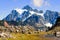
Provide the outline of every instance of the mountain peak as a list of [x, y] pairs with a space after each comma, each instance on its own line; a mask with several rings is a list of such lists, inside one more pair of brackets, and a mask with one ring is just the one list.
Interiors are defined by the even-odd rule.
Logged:
[[30, 10], [34, 10], [28, 5], [27, 5], [23, 7], [23, 9]]

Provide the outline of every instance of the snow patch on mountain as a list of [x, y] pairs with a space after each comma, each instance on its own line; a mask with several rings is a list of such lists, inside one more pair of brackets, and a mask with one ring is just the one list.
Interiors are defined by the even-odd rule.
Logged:
[[13, 10], [16, 10], [19, 14], [20, 12], [20, 16], [24, 11], [28, 11], [26, 9], [22, 10], [24, 9], [20, 9], [17, 8]]
[[50, 27], [51, 29], [52, 25], [51, 23], [47, 23], [43, 25], [47, 26], [45, 27]]
[[39, 13], [32, 11], [29, 12], [32, 14], [36, 14], [41, 16], [44, 17], [44, 13]]

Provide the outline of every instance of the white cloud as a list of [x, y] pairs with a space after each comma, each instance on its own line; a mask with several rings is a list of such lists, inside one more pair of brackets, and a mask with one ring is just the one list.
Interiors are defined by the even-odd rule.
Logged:
[[38, 7], [42, 6], [44, 2], [44, 0], [33, 0], [34, 5]]
[[48, 6], [51, 5], [47, 2], [49, 1], [41, 0], [33, 0], [33, 2], [34, 6], [35, 6], [39, 7], [45, 5], [43, 6]]

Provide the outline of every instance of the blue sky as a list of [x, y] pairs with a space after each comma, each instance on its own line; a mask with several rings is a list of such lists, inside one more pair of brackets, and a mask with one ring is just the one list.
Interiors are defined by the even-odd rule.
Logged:
[[0, 20], [7, 16], [13, 9], [18, 8], [22, 8], [26, 5], [28, 5], [35, 9], [43, 10], [46, 11], [47, 10], [58, 11], [59, 13], [60, 9], [60, 0], [0, 0]]

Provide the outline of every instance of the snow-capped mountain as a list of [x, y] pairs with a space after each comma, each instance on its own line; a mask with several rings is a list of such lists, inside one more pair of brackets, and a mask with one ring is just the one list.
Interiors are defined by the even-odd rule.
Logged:
[[51, 11], [47, 10], [46, 12], [41, 11], [43, 10], [39, 11], [37, 9], [33, 9], [29, 6], [28, 5], [24, 7], [25, 8], [19, 9], [18, 8], [13, 10], [12, 11], [6, 18], [2, 19], [8, 21], [13, 21], [11, 20], [18, 22], [20, 21], [24, 23], [22, 24], [29, 24], [33, 26], [34, 24], [34, 26], [38, 26], [39, 23], [39, 28], [41, 26], [52, 27], [55, 23], [57, 19], [58, 15], [58, 12]]

